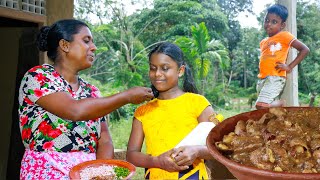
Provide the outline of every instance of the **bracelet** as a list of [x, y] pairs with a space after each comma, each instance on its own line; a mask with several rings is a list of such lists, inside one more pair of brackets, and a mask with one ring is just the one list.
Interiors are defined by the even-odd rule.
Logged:
[[214, 113], [210, 115], [209, 118], [210, 121], [217, 125], [218, 124], [224, 120], [224, 118], [222, 114], [221, 114]]

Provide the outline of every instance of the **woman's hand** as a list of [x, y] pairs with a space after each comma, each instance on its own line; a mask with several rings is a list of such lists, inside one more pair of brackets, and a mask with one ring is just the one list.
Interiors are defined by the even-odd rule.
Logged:
[[128, 98], [129, 103], [135, 104], [139, 104], [145, 101], [148, 101], [155, 97], [154, 96], [151, 88], [143, 87], [134, 87], [132, 88], [131, 88], [126, 91]]
[[171, 172], [173, 172], [185, 170], [189, 168], [188, 166], [179, 166], [174, 160], [172, 156], [172, 153], [175, 151], [172, 149], [162, 154], [157, 157], [157, 160], [161, 169]]

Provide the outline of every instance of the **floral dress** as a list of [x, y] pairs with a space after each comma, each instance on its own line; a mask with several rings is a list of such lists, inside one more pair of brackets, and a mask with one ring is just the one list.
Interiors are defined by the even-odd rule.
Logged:
[[[19, 117], [20, 129], [23, 143], [26, 149], [24, 156], [21, 163], [20, 179], [33, 179], [37, 178], [44, 179], [68, 179], [68, 172], [72, 166], [84, 161], [95, 159], [95, 154], [101, 128], [100, 123], [105, 121], [105, 117], [84, 121], [74, 122], [70, 120], [61, 118], [47, 111], [35, 103], [41, 97], [57, 92], [68, 92], [73, 98], [77, 100], [90, 97], [95, 98], [100, 96], [100, 91], [94, 86], [79, 78], [80, 87], [75, 93], [72, 89], [68, 82], [49, 64], [43, 65], [34, 67], [25, 74], [22, 80], [19, 91]], [[62, 104], [57, 104], [57, 106], [65, 106]]]

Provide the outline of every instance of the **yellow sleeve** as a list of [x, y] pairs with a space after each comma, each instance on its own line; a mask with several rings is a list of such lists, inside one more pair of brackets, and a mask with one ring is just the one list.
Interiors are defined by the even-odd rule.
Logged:
[[198, 94], [196, 94], [193, 99], [192, 102], [193, 102], [192, 105], [193, 103], [193, 108], [195, 108], [195, 112], [197, 113], [197, 117], [199, 117], [206, 107], [207, 108], [209, 106], [211, 106], [210, 102], [203, 96]]
[[141, 121], [141, 118], [144, 107], [143, 109], [143, 105], [141, 106], [140, 106], [135, 110], [134, 114], [134, 118], [135, 118], [140, 121]]
[[143, 121], [143, 118], [146, 114], [147, 113], [149, 112], [157, 106], [153, 105], [155, 104], [155, 100], [152, 100], [148, 102], [142, 105], [141, 105], [135, 110], [134, 117], [141, 122]]

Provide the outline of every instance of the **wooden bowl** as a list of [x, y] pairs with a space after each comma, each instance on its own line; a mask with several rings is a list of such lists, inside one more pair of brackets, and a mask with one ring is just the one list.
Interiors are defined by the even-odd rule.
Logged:
[[113, 159], [109, 160], [97, 159], [99, 160], [93, 160], [84, 162], [77, 165], [71, 168], [70, 173], [69, 171], [69, 176], [71, 180], [80, 180], [80, 172], [84, 169], [88, 167], [98, 167], [104, 165], [114, 166], [123, 167], [129, 169], [130, 172], [128, 176], [123, 179], [130, 179], [135, 174], [136, 168], [134, 165], [126, 161], [121, 160], [117, 160]]
[[[261, 110], [256, 110], [240, 114], [226, 119], [221, 123], [214, 127], [209, 133], [207, 137], [206, 142], [209, 151], [214, 158], [225, 166], [237, 179], [242, 180], [320, 180], [320, 173], [300, 173], [278, 172], [272, 171], [259, 169], [254, 167], [243, 165], [227, 158], [219, 152], [215, 145], [215, 142], [223, 140], [223, 136], [233, 132], [238, 121], [242, 120], [246, 122], [249, 118], [254, 120], [258, 120], [266, 113], [270, 111], [267, 109], [263, 109]], [[294, 111], [306, 109], [310, 109], [313, 107], [284, 107], [288, 111]]]

